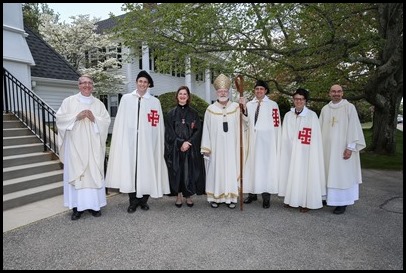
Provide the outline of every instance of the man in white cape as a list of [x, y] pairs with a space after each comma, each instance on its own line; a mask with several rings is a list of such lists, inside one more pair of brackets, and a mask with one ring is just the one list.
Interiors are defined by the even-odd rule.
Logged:
[[167, 167], [164, 158], [164, 124], [162, 108], [159, 100], [148, 92], [148, 88], [154, 86], [151, 76], [145, 71], [141, 71], [138, 75], [136, 81], [137, 89], [130, 93], [123, 95], [116, 116], [113, 130], [106, 175], [106, 187], [119, 189], [120, 192], [129, 194], [129, 206], [127, 210], [128, 213], [134, 213], [139, 206], [144, 210], [148, 210], [149, 206], [147, 203], [149, 197], [158, 198], [170, 193], [168, 173]]
[[244, 169], [244, 182], [243, 189], [244, 193], [248, 193], [248, 197], [244, 199], [244, 203], [248, 204], [257, 199], [257, 194], [262, 194], [262, 206], [266, 209], [270, 207], [270, 200], [271, 194], [278, 194], [278, 157], [277, 159], [278, 144], [281, 134], [281, 118], [278, 104], [266, 96], [270, 92], [268, 84], [262, 80], [257, 80], [254, 88], [255, 98], [247, 103], [245, 107], [245, 99], [240, 97], [240, 102], [244, 105], [245, 111], [243, 118], [248, 128], [246, 136], [247, 143], [244, 148], [246, 152], [246, 159]]
[[331, 101], [322, 108], [319, 119], [321, 127], [325, 166], [325, 170], [327, 181], [327, 205], [336, 207], [332, 213], [339, 214], [344, 213], [348, 205], [353, 205], [359, 198], [359, 186], [362, 182], [362, 178], [360, 156], [360, 151], [366, 147], [365, 139], [363, 133], [361, 124], [355, 106], [343, 98], [343, 90], [341, 86], [336, 84], [331, 87], [329, 93]]
[[104, 166], [106, 143], [110, 121], [110, 117], [104, 104], [98, 99], [92, 96], [93, 86], [93, 79], [88, 75], [84, 75], [79, 78], [79, 85], [80, 93], [76, 94], [64, 99], [56, 114], [56, 124], [58, 131], [58, 144], [60, 160], [64, 165], [64, 206], [74, 210], [70, 219], [75, 220], [79, 219], [85, 210], [89, 210], [93, 216], [97, 217], [101, 215], [100, 208], [106, 205], [105, 185], [104, 176]]
[[306, 212], [310, 209], [318, 209], [323, 207], [323, 198], [326, 199], [326, 185], [323, 152], [323, 148], [321, 138], [321, 132], [319, 120], [316, 113], [305, 106], [309, 96], [307, 90], [300, 88], [293, 93], [294, 106], [290, 111], [285, 114], [282, 125], [282, 135], [280, 144], [278, 168], [280, 172], [279, 175], [279, 191], [278, 196], [284, 196], [284, 207], [300, 207], [300, 212]]

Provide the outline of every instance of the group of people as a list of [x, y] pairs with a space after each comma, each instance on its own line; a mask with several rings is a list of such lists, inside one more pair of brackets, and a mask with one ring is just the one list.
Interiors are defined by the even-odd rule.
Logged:
[[176, 106], [164, 116], [159, 100], [148, 92], [154, 85], [153, 78], [145, 71], [141, 71], [136, 77], [136, 88], [133, 92], [123, 95], [115, 118], [107, 167], [103, 169], [108, 131], [111, 120], [104, 104], [93, 96], [93, 79], [88, 75], [82, 75], [79, 79], [79, 93], [65, 99], [56, 114], [60, 158], [64, 165], [64, 206], [72, 209], [71, 219], [77, 221], [86, 210], [96, 217], [101, 216], [101, 207], [106, 205], [106, 188], [116, 188], [122, 193], [128, 193], [129, 200], [128, 213], [134, 213], [137, 208], [149, 210], [148, 197], [157, 198], [167, 195], [176, 196], [175, 206], [179, 208], [184, 204], [191, 208], [194, 204], [191, 196], [205, 194], [211, 208], [218, 208], [221, 203], [232, 209], [236, 207], [243, 181], [243, 193], [249, 193], [243, 201], [246, 205], [258, 199], [257, 195], [261, 193], [263, 209], [270, 208], [271, 193], [283, 198], [284, 206], [299, 208], [301, 212], [321, 208], [325, 204], [336, 207], [333, 212], [337, 214], [344, 213], [347, 205], [352, 205], [359, 197], [359, 185], [362, 181], [359, 151], [365, 147], [365, 141], [356, 108], [344, 98], [341, 85], [333, 85], [329, 93], [331, 101], [321, 109], [320, 117], [306, 106], [310, 92], [299, 87], [292, 96], [294, 107], [282, 118], [277, 103], [268, 97], [270, 90], [268, 84], [262, 80], [257, 80], [254, 89], [255, 97], [249, 101], [241, 96], [238, 103], [230, 100], [231, 79], [221, 73], [213, 83], [218, 99], [207, 107], [202, 122], [197, 111], [191, 105], [191, 92], [187, 86], [180, 86], [175, 94]]

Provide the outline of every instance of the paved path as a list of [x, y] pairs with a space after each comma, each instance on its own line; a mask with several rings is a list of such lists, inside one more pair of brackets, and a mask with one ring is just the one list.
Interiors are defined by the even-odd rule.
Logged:
[[[150, 211], [137, 210], [134, 214], [127, 214], [128, 198], [126, 194], [117, 194], [108, 198], [108, 205], [102, 209], [102, 216], [96, 219], [87, 213], [77, 221], [70, 221], [70, 211], [62, 211], [53, 216], [3, 232], [3, 269], [74, 269], [146, 269], [157, 270], [161, 269], [252, 270], [258, 269], [269, 270], [282, 269], [305, 270], [403, 270], [403, 172], [363, 170], [364, 181], [360, 189], [360, 199], [342, 215], [333, 215], [331, 206], [301, 214], [297, 209], [283, 209], [282, 199], [272, 196], [270, 209], [263, 209], [260, 201], [232, 210], [224, 206], [214, 209], [209, 206], [204, 196], [195, 196], [195, 207], [174, 207], [174, 197], [166, 197], [159, 199], [150, 199]], [[9, 221], [10, 214], [6, 217], [3, 211], [3, 221]]]

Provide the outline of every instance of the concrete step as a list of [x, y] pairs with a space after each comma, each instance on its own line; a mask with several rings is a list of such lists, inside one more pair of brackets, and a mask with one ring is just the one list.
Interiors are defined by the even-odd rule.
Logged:
[[3, 130], [7, 128], [26, 128], [26, 125], [20, 121], [18, 120], [4, 120], [4, 117], [3, 120]]
[[9, 146], [25, 144], [40, 143], [41, 143], [40, 139], [34, 135], [28, 135], [26, 136], [19, 136], [7, 137], [3, 137], [3, 146]]
[[63, 206], [63, 195], [59, 195], [57, 196], [45, 199], [3, 211], [3, 233], [35, 222], [39, 220], [54, 216], [61, 213], [64, 213], [70, 209]]
[[52, 161], [48, 161], [35, 163], [27, 164], [16, 166], [3, 168], [3, 181], [6, 180], [22, 177], [30, 175], [37, 174], [45, 173], [50, 171], [59, 170], [63, 168], [63, 164], [58, 160], [54, 160]]
[[41, 152], [44, 151], [44, 145], [41, 143], [35, 143], [33, 144], [27, 144], [17, 145], [7, 146], [3, 146], [3, 156], [8, 156], [24, 154], [29, 153]]
[[3, 181], [3, 194], [6, 194], [26, 189], [40, 186], [56, 182], [63, 181], [63, 170], [56, 170], [48, 172], [39, 174], [31, 175], [19, 178], [11, 179]]
[[62, 181], [49, 184], [36, 187], [23, 190], [6, 194], [3, 194], [3, 211], [21, 206], [38, 201], [56, 196], [63, 194], [63, 182]]
[[21, 122], [12, 114], [3, 114], [3, 211], [15, 209], [30, 204], [57, 197], [63, 197], [63, 165], [56, 154], [45, 150], [43, 143]]
[[[3, 137], [23, 136], [29, 135], [33, 135], [33, 133], [27, 128], [12, 128], [4, 129], [3, 127]], [[3, 124], [4, 126], [4, 121]]]
[[38, 152], [34, 153], [29, 153], [17, 155], [7, 156], [3, 157], [3, 168], [8, 167], [18, 166], [26, 164], [36, 163], [40, 162], [56, 160], [58, 158], [51, 152]]
[[4, 113], [3, 111], [3, 121], [16, 120], [18, 120], [14, 114], [10, 113]]

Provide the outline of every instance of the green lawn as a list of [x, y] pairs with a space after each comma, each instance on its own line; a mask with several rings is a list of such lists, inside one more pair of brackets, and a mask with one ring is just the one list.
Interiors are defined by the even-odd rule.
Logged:
[[[377, 155], [366, 151], [361, 151], [361, 167], [365, 169], [369, 169], [392, 170], [396, 170], [403, 171], [403, 131], [396, 130], [396, 155], [392, 156]], [[363, 129], [365, 138], [367, 145], [371, 142], [372, 132], [369, 125], [363, 125]]]

